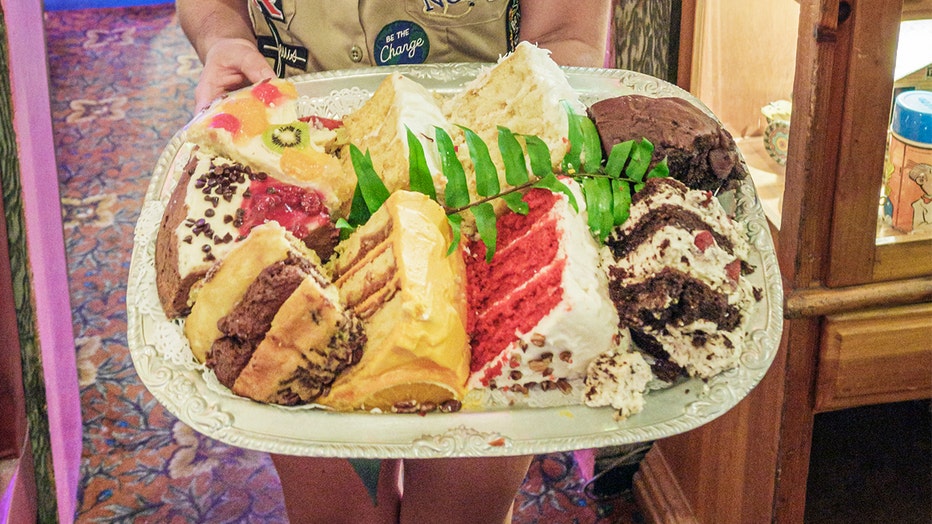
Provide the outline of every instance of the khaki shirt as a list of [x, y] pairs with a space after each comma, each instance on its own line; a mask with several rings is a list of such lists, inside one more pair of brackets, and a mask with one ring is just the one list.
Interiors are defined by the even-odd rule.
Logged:
[[518, 37], [518, 0], [248, 0], [250, 16], [260, 49], [280, 77], [308, 72], [380, 65], [458, 62], [493, 62], [516, 46]]

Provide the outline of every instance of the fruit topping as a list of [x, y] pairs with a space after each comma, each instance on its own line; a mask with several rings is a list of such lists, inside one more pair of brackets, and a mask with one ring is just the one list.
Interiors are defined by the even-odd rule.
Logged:
[[263, 143], [271, 150], [275, 152], [281, 152], [288, 148], [303, 149], [307, 148], [310, 142], [310, 131], [306, 122], [297, 121], [289, 124], [277, 125], [268, 127], [263, 134]]
[[273, 106], [279, 103], [286, 98], [295, 98], [297, 93], [292, 84], [279, 82], [275, 83], [271, 81], [265, 81], [259, 83], [252, 88], [252, 95], [263, 103], [268, 106]]
[[340, 120], [317, 116], [307, 116], [300, 119], [300, 120], [307, 123], [312, 127], [316, 129], [323, 129], [334, 130], [343, 126], [342, 120]]
[[246, 235], [252, 228], [268, 221], [275, 221], [299, 238], [304, 238], [312, 228], [329, 221], [329, 215], [320, 194], [316, 191], [278, 182], [271, 178], [252, 179], [249, 189], [250, 198], [245, 206], [245, 213], [240, 230], [241, 235]]
[[234, 135], [238, 133], [241, 127], [241, 121], [236, 117], [228, 113], [220, 113], [213, 116], [209, 123], [209, 127], [223, 129]]

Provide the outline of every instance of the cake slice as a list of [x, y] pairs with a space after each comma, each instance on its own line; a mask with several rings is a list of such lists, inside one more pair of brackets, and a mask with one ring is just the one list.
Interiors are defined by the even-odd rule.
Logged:
[[226, 158], [216, 156], [198, 147], [191, 154], [167, 203], [157, 236], [155, 256], [159, 297], [167, 316], [172, 319], [186, 315], [195, 301], [200, 284], [210, 268], [219, 261], [256, 226], [274, 220], [326, 259], [336, 242], [337, 231], [331, 224], [329, 212], [322, 202], [322, 195], [313, 189], [285, 183]]
[[755, 301], [760, 300], [760, 291], [752, 288], [743, 275], [753, 270], [747, 262], [750, 249], [741, 226], [731, 220], [710, 192], [689, 189], [683, 184], [671, 178], [649, 178], [644, 188], [633, 196], [630, 218], [606, 240], [613, 259], [609, 266], [609, 290], [623, 327], [629, 327], [634, 342], [656, 359], [655, 374], [669, 381], [679, 374], [708, 378], [737, 365], [743, 346], [747, 313]]
[[338, 246], [335, 257], [329, 264], [342, 302], [365, 322], [367, 339], [361, 361], [335, 379], [330, 391], [318, 401], [337, 410], [372, 409], [399, 412], [423, 412], [438, 408], [455, 410], [463, 394], [469, 367], [469, 347], [466, 332], [465, 275], [462, 256], [458, 248], [452, 253], [446, 254], [452, 241], [452, 233], [442, 208], [423, 194], [397, 190], [368, 221]]
[[[365, 336], [361, 322], [340, 304], [337, 290], [318, 270], [314, 261], [300, 256], [297, 252], [290, 252], [284, 259], [274, 262], [262, 269], [230, 311], [218, 320], [217, 327], [223, 335], [213, 341], [206, 360], [207, 367], [214, 370], [219, 381], [238, 395], [262, 402], [286, 405], [306, 404], [313, 401], [326, 391], [337, 375], [360, 359]], [[213, 282], [222, 286], [225, 274], [220, 274]]]
[[187, 140], [257, 171], [264, 172], [290, 184], [311, 188], [321, 193], [329, 210], [342, 216], [347, 212], [355, 185], [355, 177], [352, 170], [345, 174], [339, 160], [330, 151], [335, 147], [336, 132], [316, 119], [301, 120], [297, 112], [297, 89], [290, 80], [270, 79], [231, 93], [217, 100], [194, 119], [185, 129], [185, 136]]
[[629, 140], [648, 139], [654, 146], [652, 162], [657, 163], [666, 157], [671, 176], [693, 189], [716, 191], [734, 189], [748, 174], [741, 162], [733, 137], [715, 119], [685, 99], [674, 97], [652, 97], [632, 94], [606, 99], [592, 104], [589, 108], [589, 114], [596, 126], [605, 152], [609, 152], [615, 144]]
[[223, 335], [218, 325], [219, 321], [233, 310], [244, 296], [249, 286], [266, 267], [292, 256], [302, 259], [313, 259], [317, 256], [276, 222], [268, 222], [254, 228], [246, 238], [234, 246], [223, 260], [213, 266], [205, 277], [195, 302], [185, 322], [184, 331], [196, 359], [200, 362], [205, 362], [213, 342]]
[[[501, 155], [497, 146], [498, 126], [506, 127], [514, 133], [539, 136], [549, 148], [553, 167], [557, 170], [569, 149], [568, 132], [568, 118], [564, 102], [580, 114], [585, 114], [585, 107], [563, 71], [550, 56], [550, 52], [527, 42], [521, 42], [511, 53], [501, 58], [495, 65], [481, 73], [444, 104], [444, 108], [450, 122], [466, 127], [477, 133], [488, 146], [491, 157], [498, 170], [503, 188], [507, 187]], [[471, 165], [468, 154], [461, 153], [464, 165]], [[456, 137], [462, 146], [463, 138], [461, 132]]]
[[[496, 252], [490, 263], [485, 261], [485, 245], [479, 242], [470, 243], [466, 255], [469, 309], [469, 330], [472, 348], [470, 388], [492, 387], [521, 391], [534, 387], [567, 389], [571, 380], [584, 377], [589, 362], [601, 353], [613, 349], [626, 350], [627, 337], [617, 329], [619, 319], [609, 296], [606, 276], [600, 265], [599, 249], [587, 226], [584, 208], [578, 214], [570, 204], [566, 195], [543, 189], [532, 189], [523, 197], [531, 209], [527, 215], [506, 212], [498, 221], [498, 239]], [[583, 207], [584, 201], [580, 194], [575, 200]], [[570, 187], [578, 187], [567, 179]]]
[[442, 193], [445, 184], [435, 137], [437, 126], [451, 133], [451, 126], [441, 111], [437, 98], [420, 84], [399, 73], [391, 73], [381, 82], [371, 98], [358, 109], [343, 118], [343, 130], [345, 143], [341, 157], [346, 171], [353, 172], [348, 144], [354, 144], [361, 152], [370, 154], [375, 171], [382, 178], [389, 192], [409, 188], [409, 150], [407, 129], [411, 130], [417, 138], [425, 154], [427, 165], [438, 191]]

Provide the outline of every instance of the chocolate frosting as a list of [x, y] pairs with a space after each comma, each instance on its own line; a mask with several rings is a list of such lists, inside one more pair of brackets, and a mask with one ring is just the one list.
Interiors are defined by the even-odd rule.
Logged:
[[599, 133], [604, 151], [608, 153], [615, 144], [628, 140], [638, 140], [645, 138], [655, 145], [653, 157], [654, 164], [667, 157], [671, 175], [691, 188], [714, 191], [732, 189], [748, 174], [741, 163], [733, 138], [717, 121], [689, 102], [681, 98], [667, 97], [656, 98], [640, 95], [625, 95], [596, 102], [590, 106], [589, 113]]

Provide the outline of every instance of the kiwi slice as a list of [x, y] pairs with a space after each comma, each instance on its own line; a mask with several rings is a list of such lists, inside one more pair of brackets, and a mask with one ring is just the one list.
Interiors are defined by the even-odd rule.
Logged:
[[310, 142], [310, 131], [307, 123], [298, 121], [292, 123], [279, 125], [270, 126], [263, 134], [263, 141], [266, 146], [273, 151], [280, 152], [287, 148], [306, 149]]

